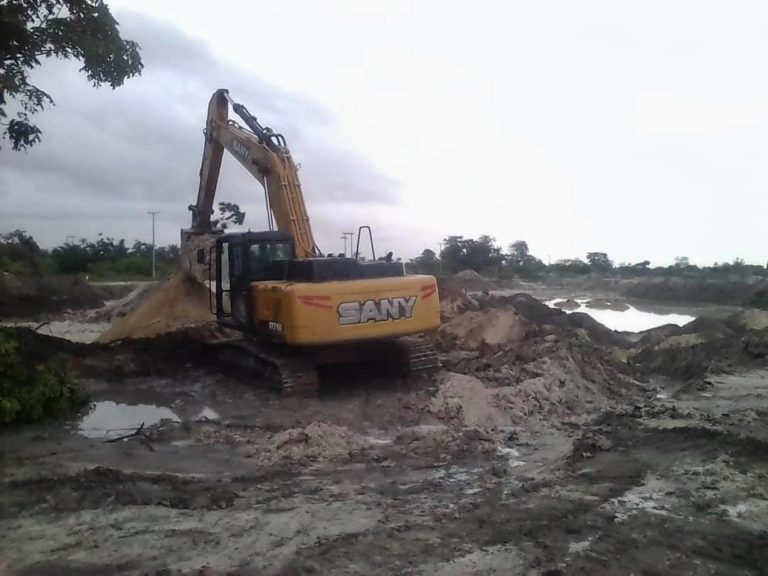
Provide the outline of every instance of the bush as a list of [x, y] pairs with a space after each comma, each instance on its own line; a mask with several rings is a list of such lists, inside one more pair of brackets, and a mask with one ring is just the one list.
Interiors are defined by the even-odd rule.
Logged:
[[748, 299], [745, 304], [747, 306], [761, 309], [768, 310], [768, 288], [762, 288], [755, 291]]
[[35, 364], [23, 355], [19, 342], [11, 330], [0, 330], [0, 424], [25, 423], [38, 421], [70, 411], [84, 404], [87, 400], [73, 380], [60, 370], [41, 364]]

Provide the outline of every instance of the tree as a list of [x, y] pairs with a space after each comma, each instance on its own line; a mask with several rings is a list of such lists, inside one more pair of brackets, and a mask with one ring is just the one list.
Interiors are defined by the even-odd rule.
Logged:
[[24, 231], [18, 229], [12, 232], [4, 234], [0, 234], [0, 270], [6, 271], [15, 274], [26, 274], [30, 273], [37, 274], [41, 273], [39, 258], [41, 254], [41, 250], [33, 238]]
[[589, 264], [579, 259], [561, 259], [552, 264], [550, 268], [557, 272], [572, 274], [589, 274], [591, 270]]
[[433, 250], [429, 249], [424, 249], [421, 254], [417, 259], [418, 260], [423, 263], [432, 263], [437, 261], [437, 255]]
[[529, 259], [529, 248], [526, 241], [522, 240], [519, 240], [509, 245], [509, 259], [512, 264], [522, 265]]
[[[107, 84], [114, 89], [122, 85], [126, 79], [139, 75], [143, 67], [138, 44], [120, 36], [117, 24], [104, 0], [6, 0], [0, 3], [0, 118], [3, 128], [3, 139], [9, 139], [14, 150], [26, 149], [40, 141], [42, 131], [30, 121], [30, 116], [55, 102], [49, 94], [29, 81], [29, 73], [41, 64], [41, 58], [57, 58], [82, 62], [80, 70], [95, 87]], [[8, 115], [6, 107], [11, 100], [19, 103], [15, 117], [6, 122]]]
[[219, 202], [218, 207], [220, 218], [213, 221], [212, 224], [215, 229], [217, 227], [222, 230], [226, 230], [230, 223], [238, 226], [242, 225], [247, 214], [241, 210], [238, 204], [226, 202]]
[[613, 267], [613, 263], [608, 257], [607, 253], [599, 252], [588, 252], [587, 255], [587, 260], [594, 271], [610, 271]]
[[444, 247], [440, 256], [446, 271], [456, 272], [467, 269], [472, 269], [478, 272], [491, 270], [497, 268], [503, 260], [500, 248], [495, 245], [495, 239], [487, 235], [483, 235], [476, 239], [466, 239], [462, 236], [450, 236], [444, 239]]

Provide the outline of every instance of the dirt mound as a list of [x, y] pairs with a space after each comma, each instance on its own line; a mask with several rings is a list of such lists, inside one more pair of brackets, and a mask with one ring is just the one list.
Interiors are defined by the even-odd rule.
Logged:
[[711, 374], [726, 373], [747, 367], [761, 367], [768, 366], [768, 329], [760, 330], [749, 330], [745, 328], [738, 332], [723, 331], [723, 336], [717, 336], [716, 332], [694, 332], [672, 337], [653, 347], [644, 348], [631, 357], [632, 364], [638, 368], [643, 375], [658, 374], [685, 381], [698, 380]]
[[569, 298], [569, 299], [556, 302], [554, 304], [555, 307], [561, 309], [561, 310], [572, 311], [578, 310], [581, 306], [579, 302], [573, 299]]
[[17, 277], [2, 271], [0, 275], [0, 317], [7, 318], [32, 317], [69, 310], [79, 310], [103, 306], [105, 296], [80, 276], [51, 276]]
[[436, 395], [429, 405], [429, 412], [442, 420], [462, 426], [485, 428], [498, 428], [511, 425], [511, 417], [498, 405], [497, 398], [498, 389], [489, 389], [478, 379], [472, 376], [453, 373], [448, 373], [444, 378]]
[[467, 294], [466, 290], [450, 280], [442, 278], [438, 280], [438, 287], [440, 298], [440, 303], [441, 317], [444, 323], [457, 314], [465, 311], [478, 309], [478, 303], [474, 298]]
[[460, 282], [465, 282], [482, 281], [486, 280], [476, 271], [469, 269], [467, 269], [457, 273], [453, 277], [453, 279]]
[[530, 324], [540, 327], [552, 326], [567, 330], [582, 330], [592, 341], [606, 346], [627, 347], [631, 344], [627, 338], [603, 325], [585, 313], [575, 312], [568, 314], [558, 309], [550, 307], [528, 294], [520, 293], [510, 296], [478, 296], [477, 300], [481, 309], [496, 309], [511, 308]]
[[760, 330], [768, 328], [768, 310], [746, 310], [738, 315], [738, 319], [748, 328], [753, 329]]
[[581, 354], [574, 350], [556, 350], [527, 363], [515, 357], [497, 355], [489, 367], [487, 359], [479, 358], [463, 362], [463, 370], [471, 370], [471, 374], [448, 373], [428, 408], [429, 412], [447, 423], [460, 426], [496, 429], [522, 424], [530, 417], [556, 422], [586, 419], [618, 405], [628, 404], [638, 391], [636, 382], [620, 373], [607, 359]]
[[146, 338], [188, 327], [211, 322], [216, 319], [209, 309], [209, 291], [192, 277], [187, 275], [180, 275], [154, 288], [142, 304], [117, 321], [99, 338], [99, 342], [111, 342], [128, 338]]
[[330, 460], [347, 457], [352, 453], [364, 447], [367, 443], [359, 436], [353, 433], [347, 428], [323, 422], [313, 422], [303, 428], [295, 428], [282, 431], [274, 435], [265, 449], [257, 449], [254, 455], [261, 463], [272, 464], [279, 462], [305, 463]]
[[484, 345], [510, 345], [519, 344], [525, 337], [526, 332], [523, 321], [515, 311], [510, 309], [473, 311], [459, 314], [441, 326], [439, 333], [441, 337], [455, 340], [463, 349], [477, 349]]

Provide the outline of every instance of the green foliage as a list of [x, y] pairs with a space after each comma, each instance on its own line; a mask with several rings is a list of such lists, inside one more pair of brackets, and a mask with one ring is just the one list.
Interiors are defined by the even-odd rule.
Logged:
[[594, 271], [603, 272], [609, 271], [613, 269], [613, 263], [608, 257], [607, 253], [601, 252], [591, 252], [587, 253], [587, 260]]
[[[408, 271], [434, 274], [440, 270], [452, 274], [468, 268], [502, 278], [516, 277], [538, 279], [546, 274], [563, 275], [588, 275], [592, 273], [627, 278], [643, 277], [678, 278], [689, 280], [726, 281], [754, 281], [768, 278], [768, 267], [746, 264], [742, 258], [736, 258], [732, 263], [722, 263], [707, 267], [692, 265], [687, 257], [676, 257], [674, 266], [652, 267], [649, 259], [632, 264], [625, 263], [615, 266], [605, 252], [591, 252], [587, 254], [587, 262], [580, 259], [562, 259], [548, 265], [532, 255], [526, 241], [519, 240], [509, 245], [507, 254], [503, 254], [499, 248], [495, 246], [494, 239], [488, 236], [482, 236], [477, 239], [466, 239], [461, 236], [449, 236], [444, 241], [444, 246], [439, 259], [428, 249], [408, 263]], [[754, 306], [765, 306], [768, 310], [768, 302], [763, 303], [762, 297], [768, 300], [768, 296], [756, 294]]]
[[756, 291], [751, 295], [745, 304], [746, 306], [768, 310], [768, 289], [764, 288]]
[[[79, 242], [68, 242], [49, 251], [41, 250], [32, 237], [20, 230], [10, 233], [0, 235], [0, 270], [18, 276], [24, 276], [43, 273], [68, 274], [85, 274], [94, 279], [105, 279], [134, 280], [151, 278], [151, 260], [152, 246], [148, 243], [136, 241], [129, 247], [125, 239], [117, 240], [100, 234], [94, 243], [82, 238]], [[179, 262], [180, 252], [177, 245], [156, 248], [156, 261], [158, 273], [162, 278], [176, 271]]]
[[241, 210], [238, 204], [227, 202], [219, 202], [218, 207], [220, 218], [212, 221], [212, 227], [225, 230], [232, 224], [239, 226], [243, 224], [246, 216], [245, 212]]
[[430, 249], [424, 249], [421, 254], [421, 255], [411, 260], [408, 264], [408, 269], [409, 273], [437, 275], [441, 275], [441, 262], [434, 251]]
[[484, 234], [477, 239], [466, 239], [462, 236], [450, 236], [443, 240], [444, 244], [440, 257], [446, 272], [455, 273], [466, 269], [470, 269], [480, 272], [497, 271], [503, 261], [501, 250], [495, 243], [495, 239]]
[[39, 247], [31, 236], [27, 235], [25, 231], [17, 230], [13, 232], [5, 234], [0, 234], [0, 271], [5, 271], [15, 275], [26, 274], [36, 274], [40, 272], [40, 259], [41, 251]]
[[0, 329], [0, 424], [35, 422], [70, 411], [84, 404], [86, 400], [75, 382], [60, 370], [44, 365], [34, 363], [24, 356], [20, 344], [11, 330]]
[[557, 261], [548, 268], [552, 271], [563, 274], [568, 274], [585, 275], [591, 273], [592, 269], [589, 264], [579, 259], [563, 259]]
[[11, 141], [14, 150], [25, 149], [40, 141], [42, 131], [30, 121], [30, 116], [53, 103], [52, 96], [30, 82], [29, 73], [41, 64], [41, 58], [55, 58], [82, 62], [81, 70], [96, 88], [105, 83], [114, 89], [122, 85], [126, 79], [139, 75], [143, 67], [137, 43], [121, 38], [116, 21], [103, 0], [4, 0], [0, 5], [0, 118], [7, 119], [6, 105], [11, 99], [19, 103], [15, 117], [3, 125], [3, 138]]

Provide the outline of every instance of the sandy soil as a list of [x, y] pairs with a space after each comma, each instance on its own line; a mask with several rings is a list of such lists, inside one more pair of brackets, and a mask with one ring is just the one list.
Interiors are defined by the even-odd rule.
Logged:
[[[83, 436], [81, 414], [67, 421], [5, 430], [0, 438], [0, 564], [8, 574], [243, 574], [491, 575], [763, 574], [768, 563], [768, 338], [737, 319], [727, 322], [699, 321], [687, 332], [677, 328], [644, 335], [644, 343], [620, 337], [582, 317], [546, 308], [526, 297], [465, 299], [456, 296], [447, 315], [465, 332], [449, 334], [439, 341], [444, 369], [431, 376], [397, 380], [370, 372], [326, 382], [315, 399], [285, 398], [222, 375], [200, 342], [180, 334], [107, 346], [68, 345], [55, 356], [77, 375], [97, 405], [126, 411], [139, 405], [143, 428], [132, 436], [136, 420], [94, 437]], [[470, 327], [466, 318], [479, 318], [488, 331]], [[502, 309], [504, 322], [485, 322]]]
[[[3, 467], [0, 537], [9, 569], [16, 574], [161, 574], [164, 567], [192, 574], [205, 565], [214, 573], [265, 574], [703, 574], [760, 574], [768, 559], [764, 536], [768, 524], [768, 462], [764, 457], [768, 438], [768, 370], [713, 379], [705, 391], [669, 389], [626, 410], [602, 415], [585, 428], [531, 421], [524, 427], [498, 428], [499, 422], [475, 417], [442, 420], [413, 408], [416, 398], [431, 394], [426, 383], [388, 391], [359, 387], [326, 393], [314, 405], [277, 397], [208, 373], [190, 373], [180, 380], [136, 379], [117, 386], [101, 381], [88, 381], [95, 399], [165, 404], [183, 416], [180, 423], [160, 423], [144, 436], [110, 444], [77, 435], [75, 422], [7, 433], [2, 437]], [[187, 419], [209, 406], [221, 416], [219, 421]]]

